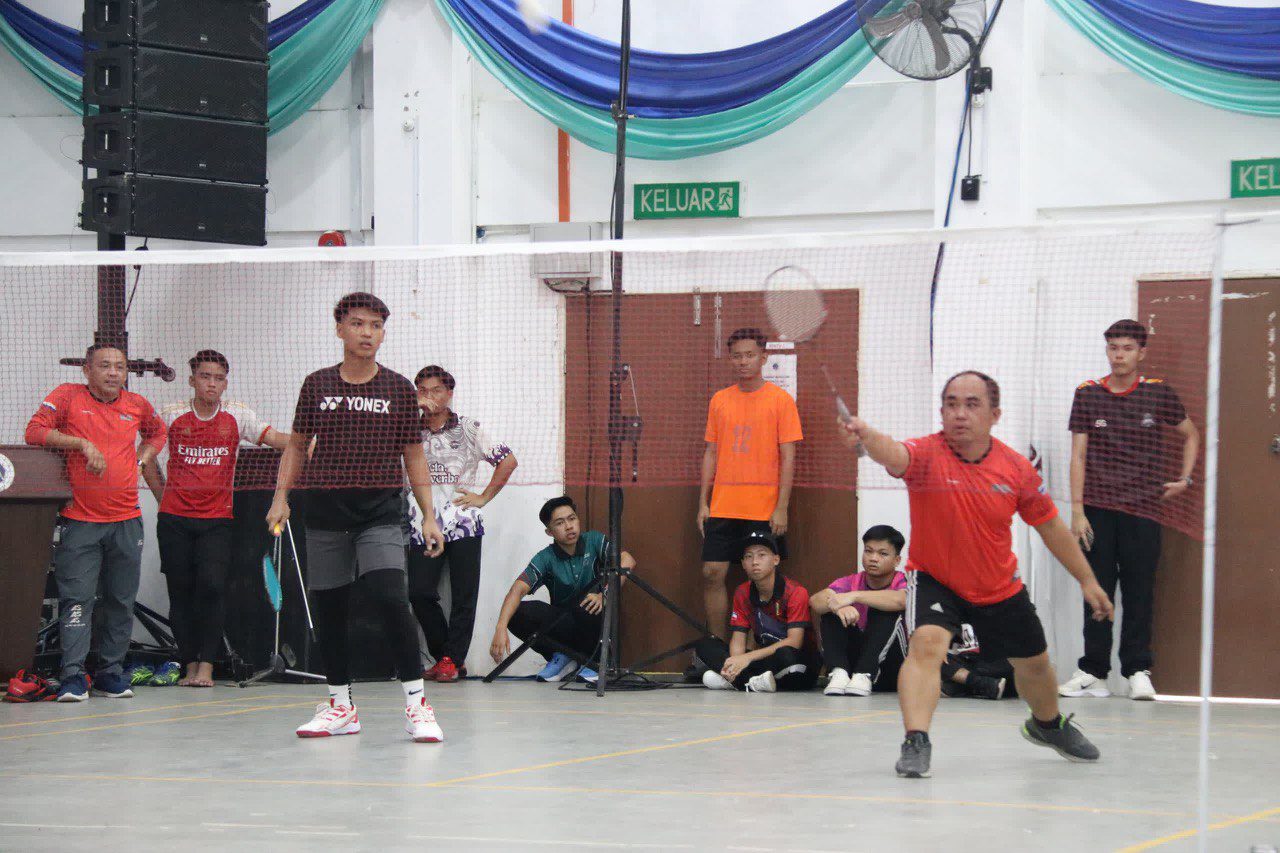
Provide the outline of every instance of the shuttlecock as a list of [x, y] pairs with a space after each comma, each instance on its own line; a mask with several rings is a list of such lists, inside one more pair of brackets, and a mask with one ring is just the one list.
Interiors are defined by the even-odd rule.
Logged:
[[516, 6], [523, 19], [526, 26], [532, 34], [539, 34], [546, 30], [549, 24], [550, 18], [549, 14], [537, 0], [516, 0]]

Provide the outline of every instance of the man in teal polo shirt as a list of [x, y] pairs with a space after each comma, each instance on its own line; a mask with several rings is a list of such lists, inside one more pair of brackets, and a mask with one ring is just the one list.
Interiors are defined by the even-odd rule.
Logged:
[[[503, 602], [490, 650], [493, 660], [498, 664], [510, 654], [508, 630], [523, 641], [537, 633], [539, 637], [531, 647], [549, 660], [537, 679], [557, 682], [572, 672], [573, 659], [557, 650], [556, 643], [574, 650], [584, 658], [593, 659], [601, 633], [603, 597], [599, 590], [593, 588], [598, 574], [609, 564], [612, 545], [603, 534], [595, 531], [582, 532], [576, 506], [571, 498], [564, 496], [548, 500], [539, 511], [539, 518], [553, 542], [533, 556], [525, 570], [515, 579]], [[542, 586], [547, 587], [551, 603], [523, 599]], [[584, 666], [577, 674], [580, 680], [594, 681], [597, 673]], [[633, 568], [636, 562], [625, 550], [619, 563], [625, 568]]]

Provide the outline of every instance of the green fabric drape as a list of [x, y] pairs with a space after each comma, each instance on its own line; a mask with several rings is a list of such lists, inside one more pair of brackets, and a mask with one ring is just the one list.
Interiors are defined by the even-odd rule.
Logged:
[[[318, 101], [340, 76], [372, 26], [384, 0], [336, 0], [295, 34], [271, 52], [268, 76], [268, 111], [270, 132], [275, 133], [292, 123]], [[81, 99], [82, 81], [25, 42], [0, 18], [0, 43], [57, 98], [72, 111], [79, 113], [83, 107]]]
[[1047, 0], [1048, 4], [1073, 27], [1106, 53], [1140, 75], [1178, 94], [1218, 108], [1256, 115], [1280, 117], [1280, 81], [1252, 77], [1203, 66], [1165, 53], [1118, 27], [1082, 0]]
[[[818, 61], [783, 86], [749, 105], [704, 116], [673, 119], [633, 119], [628, 122], [628, 156], [647, 159], [678, 159], [713, 153], [751, 142], [785, 127], [834, 93], [866, 66], [875, 54], [860, 33]], [[436, 0], [439, 10], [475, 58], [522, 101], [585, 145], [611, 153], [615, 142], [615, 124], [608, 112], [586, 107], [556, 95], [527, 78], [496, 53], [441, 0]]]

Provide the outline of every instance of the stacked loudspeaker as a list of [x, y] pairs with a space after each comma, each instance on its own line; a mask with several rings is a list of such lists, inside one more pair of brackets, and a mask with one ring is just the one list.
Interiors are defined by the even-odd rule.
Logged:
[[85, 180], [81, 227], [107, 236], [129, 235], [250, 245], [265, 245], [267, 110], [267, 3], [260, 0], [86, 0], [83, 26], [86, 49], [82, 98], [99, 112], [84, 118], [83, 164], [98, 174]]

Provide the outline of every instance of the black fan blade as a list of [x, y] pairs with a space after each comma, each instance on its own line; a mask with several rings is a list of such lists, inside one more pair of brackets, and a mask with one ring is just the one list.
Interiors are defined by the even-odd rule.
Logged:
[[913, 21], [913, 17], [904, 10], [890, 15], [878, 16], [867, 22], [866, 27], [867, 32], [875, 38], [884, 39], [891, 37], [899, 32]]
[[938, 71], [944, 71], [951, 63], [951, 54], [942, 30], [941, 22], [931, 14], [924, 14], [921, 20], [931, 40], [935, 53], [935, 66]]

